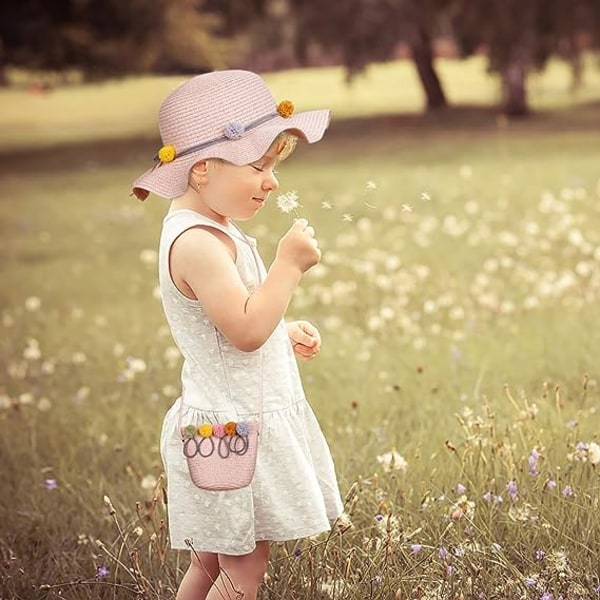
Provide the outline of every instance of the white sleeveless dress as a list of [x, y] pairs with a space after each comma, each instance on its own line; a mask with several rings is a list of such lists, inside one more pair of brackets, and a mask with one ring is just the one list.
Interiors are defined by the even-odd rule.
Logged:
[[[170, 543], [173, 549], [187, 549], [184, 539], [189, 538], [197, 551], [239, 555], [250, 553], [258, 540], [285, 541], [314, 535], [328, 530], [343, 509], [329, 448], [311, 408], [305, 397], [296, 362], [283, 319], [259, 351], [244, 352], [237, 349], [214, 327], [198, 301], [187, 299], [173, 284], [168, 265], [170, 248], [179, 235], [193, 226], [209, 226], [224, 232], [234, 241], [237, 253], [236, 267], [250, 293], [259, 285], [256, 256], [263, 280], [266, 275], [265, 268], [256, 250], [256, 241], [242, 234], [232, 225], [224, 226], [191, 210], [181, 209], [169, 213], [164, 219], [159, 252], [159, 281], [164, 310], [175, 342], [183, 356], [182, 387], [185, 391], [181, 421], [184, 425], [257, 419], [261, 370], [263, 381], [263, 415], [255, 475], [250, 487], [230, 491], [208, 491], [197, 488], [190, 479], [179, 433], [181, 398], [177, 399], [164, 418], [160, 447], [166, 473]], [[223, 365], [224, 361], [231, 390], [232, 403]], [[258, 353], [262, 351], [262, 370]]]

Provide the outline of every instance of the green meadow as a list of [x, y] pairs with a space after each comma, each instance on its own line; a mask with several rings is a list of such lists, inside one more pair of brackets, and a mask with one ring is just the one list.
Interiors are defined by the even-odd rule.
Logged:
[[[421, 95], [410, 63], [376, 64], [347, 88], [342, 70], [328, 68], [266, 75], [277, 99], [292, 99], [299, 110], [330, 106], [334, 119], [325, 140], [313, 147], [302, 146], [279, 168], [280, 192], [298, 191], [300, 212], [315, 227], [323, 254], [322, 262], [305, 276], [287, 317], [309, 319], [320, 328], [324, 344], [318, 360], [300, 364], [306, 391], [330, 444], [348, 514], [327, 536], [275, 545], [260, 598], [273, 600], [462, 599], [592, 600], [600, 597], [599, 363], [600, 241], [600, 72], [591, 60], [580, 89], [571, 91], [568, 68], [558, 62], [530, 79], [532, 117], [509, 122], [492, 108], [499, 96], [497, 82], [479, 60], [439, 62], [440, 72], [453, 108], [438, 115], [420, 115]], [[18, 86], [0, 92], [0, 228], [3, 244], [0, 299], [0, 599], [172, 599], [189, 557], [167, 549], [165, 488], [157, 442], [163, 415], [177, 396], [180, 362], [157, 299], [156, 245], [166, 203], [155, 196], [142, 203], [129, 196], [131, 181], [150, 165], [157, 149], [156, 114], [159, 102], [182, 78], [162, 76], [59, 88], [37, 96]], [[267, 264], [293, 218], [278, 211], [274, 199], [256, 219], [242, 226], [257, 239]]]

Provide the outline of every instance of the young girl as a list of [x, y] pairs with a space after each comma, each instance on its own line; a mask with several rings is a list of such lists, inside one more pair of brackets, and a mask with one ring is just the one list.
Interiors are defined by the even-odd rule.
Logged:
[[[164, 310], [174, 338], [184, 358], [182, 373], [182, 394], [165, 416], [161, 437], [161, 453], [167, 475], [170, 542], [174, 549], [192, 548], [191, 564], [181, 583], [176, 600], [254, 599], [267, 566], [270, 541], [292, 540], [326, 531], [343, 510], [329, 448], [304, 394], [295, 358], [310, 359], [318, 354], [322, 343], [317, 328], [305, 321], [285, 323], [282, 318], [303, 274], [321, 259], [314, 230], [305, 219], [298, 219], [281, 239], [268, 273], [257, 253], [255, 240], [244, 234], [234, 222], [251, 219], [265, 205], [278, 186], [274, 168], [289, 155], [299, 137], [311, 143], [321, 139], [329, 123], [329, 111], [321, 110], [295, 114], [291, 101], [276, 102], [260, 77], [248, 71], [230, 70], [201, 75], [183, 84], [167, 97], [159, 111], [159, 126], [163, 144], [152, 167], [134, 183], [134, 194], [143, 201], [151, 191], [172, 201], [163, 223], [159, 256], [159, 278]], [[204, 448], [223, 442], [219, 424], [244, 421], [260, 423], [256, 467], [250, 485], [222, 492], [198, 487], [193, 483], [183, 451], [182, 426], [192, 424], [192, 444], [205, 441], [197, 434], [211, 436]]]

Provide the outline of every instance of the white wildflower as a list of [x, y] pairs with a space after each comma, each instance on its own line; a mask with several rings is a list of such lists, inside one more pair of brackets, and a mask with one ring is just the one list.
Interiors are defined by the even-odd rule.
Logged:
[[297, 202], [299, 197], [296, 191], [294, 190], [279, 195], [276, 200], [278, 208], [284, 213], [287, 214], [296, 209], [301, 205]]
[[157, 483], [157, 478], [154, 476], [149, 474], [149, 475], [144, 476], [141, 482], [141, 487], [146, 490], [153, 490], [155, 487]]
[[378, 456], [377, 457], [377, 461], [382, 465], [384, 472], [389, 472], [393, 470], [400, 470], [405, 471], [407, 467], [407, 463], [403, 456], [398, 453], [395, 448], [391, 450], [391, 451]]
[[145, 249], [140, 252], [139, 257], [141, 262], [147, 265], [156, 265], [158, 258], [158, 254], [156, 250], [152, 249]]
[[33, 296], [32, 297], [28, 297], [25, 301], [25, 309], [30, 312], [34, 312], [38, 310], [41, 306], [41, 301], [39, 297]]
[[595, 442], [590, 442], [587, 447], [588, 455], [588, 460], [592, 465], [596, 465], [600, 463], [600, 445]]

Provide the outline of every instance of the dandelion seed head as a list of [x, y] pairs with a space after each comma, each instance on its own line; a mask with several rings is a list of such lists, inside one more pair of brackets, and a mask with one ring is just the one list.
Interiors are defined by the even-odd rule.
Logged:
[[295, 190], [287, 192], [277, 196], [276, 201], [278, 207], [281, 212], [287, 214], [297, 209], [300, 205], [298, 201], [299, 196]]

